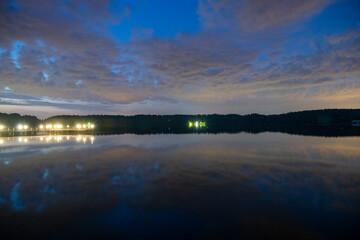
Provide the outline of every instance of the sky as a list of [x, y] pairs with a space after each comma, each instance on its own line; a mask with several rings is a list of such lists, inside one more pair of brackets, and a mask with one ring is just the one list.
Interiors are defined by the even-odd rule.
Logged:
[[259, 113], [266, 114], [326, 108], [360, 108], [360, 2], [355, 0], [155, 0], [0, 0], [0, 112], [36, 115], [42, 118], [55, 115], [70, 114], [120, 114], [124, 115], [143, 114], [189, 114], [234, 113], [238, 114]]

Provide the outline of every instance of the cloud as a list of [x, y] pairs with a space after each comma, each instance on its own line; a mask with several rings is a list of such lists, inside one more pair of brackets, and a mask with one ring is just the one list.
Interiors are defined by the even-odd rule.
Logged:
[[[179, 33], [173, 38], [161, 38], [154, 36], [154, 30], [140, 26], [133, 26], [131, 40], [125, 43], [116, 41], [107, 26], [111, 24], [119, 24], [135, 10], [128, 6], [110, 8], [110, 1], [88, 1], [84, 3], [77, 1], [18, 1], [15, 7], [4, 2], [0, 3], [0, 67], [1, 87], [12, 89], [12, 103], [19, 102], [22, 96], [28, 102], [28, 96], [50, 102], [45, 107], [79, 111], [81, 104], [73, 104], [74, 101], [113, 104], [112, 108], [106, 107], [101, 111], [135, 113], [162, 112], [155, 106], [159, 103], [164, 113], [191, 113], [234, 112], [239, 113], [296, 110], [309, 106], [320, 107], [331, 106], [356, 107], [356, 97], [359, 92], [358, 82], [360, 65], [359, 52], [360, 40], [358, 28], [324, 36], [292, 36], [293, 31], [302, 31], [299, 24], [319, 13], [334, 1], [282, 1], [280, 5], [273, 2], [258, 0], [252, 1], [200, 0], [198, 13], [204, 26], [203, 30], [195, 33]], [[102, 110], [100, 105], [91, 109], [84, 107], [84, 112]], [[290, 51], [286, 49], [288, 45], [294, 45]], [[305, 46], [309, 51], [300, 51]], [[64, 99], [55, 103], [54, 99]]]
[[22, 48], [24, 45], [24, 43], [17, 41], [13, 43], [13, 49], [10, 53], [11, 58], [12, 62], [15, 66], [17, 69], [21, 69], [22, 67], [20, 65], [18, 61], [20, 54], [20, 52]]
[[[353, 33], [350, 41], [343, 41], [339, 44], [334, 44], [328, 39], [322, 50], [309, 54], [298, 53], [291, 56], [277, 53], [278, 61], [274, 62], [272, 58], [266, 58], [259, 64], [255, 63], [261, 51], [256, 46], [246, 45], [238, 45], [231, 40], [231, 36], [222, 36], [207, 34], [192, 36], [180, 36], [175, 40], [165, 40], [153, 39], [143, 43], [140, 50], [147, 53], [145, 57], [146, 61], [144, 66], [162, 76], [167, 81], [159, 84], [159, 89], [165, 88], [170, 95], [178, 99], [184, 99], [197, 102], [210, 103], [235, 99], [239, 99], [247, 97], [257, 102], [256, 98], [262, 98], [266, 97], [281, 99], [285, 96], [293, 98], [297, 96], [301, 100], [318, 95], [315, 99], [327, 98], [334, 94], [334, 90], [343, 93], [342, 89], [353, 93], [349, 95], [343, 95], [344, 99], [352, 97], [358, 93], [357, 79], [359, 75], [360, 64], [359, 53], [360, 37]], [[310, 88], [320, 87], [321, 91], [310, 93]], [[327, 37], [331, 39], [336, 36]]]
[[5, 86], [4, 88], [4, 92], [7, 93], [14, 91], [9, 87]]
[[66, 98], [56, 98], [44, 96], [20, 95], [10, 92], [0, 91], [0, 99], [1, 111], [9, 113], [20, 112], [24, 114], [32, 114], [36, 113], [37, 116], [43, 118], [55, 115], [60, 113], [63, 114], [77, 115], [96, 114], [108, 114], [112, 115], [117, 114], [129, 115], [140, 114], [162, 114], [163, 110], [173, 113], [187, 113], [181, 107], [177, 107], [178, 101], [170, 98], [154, 96], [151, 96], [144, 100], [139, 102], [129, 103], [121, 103], [108, 101], [90, 100], [84, 100], [73, 98], [72, 99]]
[[78, 80], [75, 84], [77, 86], [83, 85], [82, 84], [82, 80]]
[[321, 0], [317, 1], [309, 0], [277, 0], [273, 1], [261, 0], [242, 0], [238, 1], [226, 0], [199, 0], [199, 6], [198, 13], [204, 26], [208, 28], [227, 28], [231, 27], [237, 29], [248, 32], [262, 30], [269, 28], [279, 27], [302, 20], [306, 19], [319, 12], [336, 0]]

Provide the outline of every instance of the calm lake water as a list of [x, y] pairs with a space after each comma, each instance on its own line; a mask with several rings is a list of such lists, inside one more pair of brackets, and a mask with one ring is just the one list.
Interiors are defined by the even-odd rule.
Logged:
[[9, 238], [24, 237], [28, 239], [42, 238], [51, 239], [93, 238], [110, 239], [148, 238], [167, 239], [237, 239], [241, 238], [254, 239], [278, 238], [299, 239], [360, 239], [360, 137], [327, 138], [289, 135], [277, 133], [264, 133], [255, 135], [241, 133], [233, 134], [137, 135], [29, 137], [0, 138], [0, 234]]

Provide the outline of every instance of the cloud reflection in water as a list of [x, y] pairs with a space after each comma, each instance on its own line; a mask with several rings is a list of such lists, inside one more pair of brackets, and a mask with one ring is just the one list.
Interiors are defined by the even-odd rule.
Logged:
[[[22, 221], [30, 221], [36, 213], [35, 224], [41, 225], [43, 230], [63, 223], [71, 231], [80, 231], [87, 236], [106, 233], [113, 237], [126, 236], [141, 237], [166, 231], [171, 235], [197, 234], [201, 237], [222, 236], [226, 237], [226, 233], [234, 233], [244, 237], [262, 237], [277, 231], [287, 237], [297, 234], [300, 236], [325, 237], [354, 233], [355, 220], [359, 220], [360, 212], [360, 175], [360, 153], [358, 138], [325, 138], [294, 136], [272, 133], [256, 135], [243, 134], [138, 136], [132, 135], [110, 136], [98, 136], [96, 142], [98, 147], [93, 148], [88, 139], [85, 145], [83, 139], [79, 139], [79, 143], [87, 148], [74, 149], [72, 144], [63, 146], [64, 150], [50, 152], [46, 154], [18, 155], [14, 157], [11, 164], [0, 168], [1, 183], [0, 196], [9, 196], [13, 191], [21, 195], [22, 206], [27, 210], [22, 216]], [[326, 225], [339, 225], [338, 229], [327, 229]], [[87, 226], [106, 226], [95, 231]], [[44, 182], [43, 177], [47, 168], [50, 174]], [[11, 203], [19, 201], [19, 197], [12, 197]], [[16, 222], [0, 222], [4, 226]], [[2, 210], [7, 217], [13, 213]], [[21, 188], [15, 187], [21, 182]], [[263, 233], [259, 233], [257, 229], [262, 229]], [[42, 211], [38, 211], [40, 204]], [[152, 139], [150, 146], [148, 140]]]

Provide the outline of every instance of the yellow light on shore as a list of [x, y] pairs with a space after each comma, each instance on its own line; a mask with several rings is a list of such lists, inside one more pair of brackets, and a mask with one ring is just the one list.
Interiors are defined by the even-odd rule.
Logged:
[[0, 139], [0, 144], [3, 144], [4, 142], [4, 140]]
[[2, 125], [0, 125], [0, 130], [3, 130], [5, 127]]
[[[74, 128], [81, 131], [81, 130], [86, 131], [92, 130], [96, 127], [94, 123], [88, 122], [87, 124], [81, 123], [76, 124], [75, 126], [69, 125], [63, 125], [59, 123], [53, 124], [41, 124], [37, 126], [37, 127], [33, 129], [30, 125], [26, 124], [18, 124], [15, 129], [12, 129], [12, 131], [26, 131], [32, 129], [30, 130], [39, 131], [60, 131], [58, 130], [64, 131], [62, 130], [72, 131], [75, 129]], [[1, 125], [0, 126], [0, 131], [5, 130], [7, 126]]]
[[63, 126], [60, 124], [55, 124], [54, 127], [54, 129], [62, 129]]

